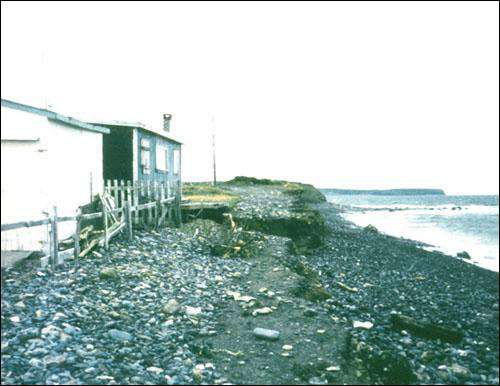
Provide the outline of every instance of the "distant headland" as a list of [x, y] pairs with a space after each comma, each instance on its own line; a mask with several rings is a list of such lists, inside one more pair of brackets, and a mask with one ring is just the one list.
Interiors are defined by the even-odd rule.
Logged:
[[441, 189], [399, 189], [377, 190], [363, 190], [341, 189], [336, 189], [326, 188], [320, 190], [332, 194], [357, 195], [445, 195], [445, 192]]

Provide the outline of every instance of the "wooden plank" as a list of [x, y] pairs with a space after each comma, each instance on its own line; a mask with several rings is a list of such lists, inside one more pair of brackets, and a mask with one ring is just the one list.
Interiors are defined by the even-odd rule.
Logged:
[[439, 339], [445, 342], [458, 343], [464, 338], [464, 332], [460, 330], [440, 325], [424, 320], [417, 320], [407, 316], [397, 314], [393, 314], [389, 316], [392, 324], [395, 329], [408, 331], [413, 334], [427, 338], [434, 339]]
[[65, 216], [63, 217], [57, 217], [57, 221], [59, 222], [74, 221], [76, 220], [76, 216]]
[[154, 208], [154, 222], [155, 226], [157, 226], [160, 214], [161, 204], [158, 202], [159, 198], [159, 188], [158, 181], [155, 180], [153, 184], [153, 196], [151, 201], [153, 201], [154, 200], [157, 204]]
[[133, 205], [133, 198], [132, 194], [133, 194], [131, 182], [129, 179], [126, 184], [127, 196], [127, 200], [131, 208]]
[[[93, 238], [84, 250], [80, 253], [80, 257], [83, 257], [97, 245], [101, 245], [102, 246], [104, 242], [104, 238], [102, 235], [98, 235]], [[118, 232], [125, 224], [123, 223], [114, 223], [109, 229], [109, 235], [108, 237], [110, 238]]]
[[162, 200], [162, 201], [166, 198], [165, 195], [165, 189], [166, 185], [165, 187], [166, 182], [164, 180], [161, 185], [160, 192], [160, 200]]
[[156, 206], [156, 202], [150, 202], [145, 204], [139, 205], [137, 207], [138, 210], [144, 210], [152, 208], [155, 206]]
[[181, 197], [180, 190], [181, 192], [180, 185], [180, 180], [178, 180], [175, 195], [175, 208], [177, 220], [177, 225], [178, 227], [182, 226], [182, 221], [181, 202]]
[[121, 210], [121, 208], [117, 208], [117, 207], [113, 198], [113, 197], [107, 194], [104, 194], [100, 196], [102, 205], [106, 205], [107, 207], [107, 212], [113, 222], [118, 222], [120, 221], [116, 212], [116, 210]]
[[119, 195], [118, 188], [118, 180], [116, 179], [113, 180], [114, 190], [114, 199], [116, 204], [118, 204]]
[[93, 183], [92, 172], [90, 172], [90, 201], [88, 202], [92, 203], [93, 197]]
[[133, 228], [132, 217], [130, 201], [126, 201], [125, 211], [126, 215], [125, 218], [127, 225], [128, 240], [133, 240]]
[[[132, 204], [134, 208], [138, 206], [139, 204], [139, 184], [137, 180], [133, 185], [133, 199]], [[134, 212], [134, 224], [139, 224], [139, 212], [140, 211], [136, 210]]]
[[24, 221], [15, 223], [3, 224], [1, 226], [1, 231], [5, 231], [17, 229], [27, 227], [31, 227], [50, 224], [50, 219], [41, 219], [43, 220], [28, 221]]
[[76, 228], [74, 236], [74, 256], [76, 265], [79, 266], [80, 245], [80, 238], [81, 234], [80, 230], [81, 226], [81, 208], [79, 207], [77, 211], [76, 222]]
[[[147, 201], [150, 202], [151, 202], [153, 197], [152, 192], [152, 181], [148, 181], [147, 184]], [[148, 218], [147, 223], [148, 225], [152, 225], [153, 223], [153, 210], [154, 206], [150, 207], [148, 207]]]
[[125, 197], [126, 189], [124, 180], [121, 180], [120, 183], [120, 201], [119, 206], [117, 202], [117, 207], [121, 207], [120, 208], [124, 207], [125, 202], [126, 198]]
[[[110, 229], [108, 237], [110, 239], [123, 229], [126, 225], [124, 221], [123, 223], [117, 223], [111, 228]], [[101, 242], [102, 244], [102, 241]]]
[[54, 266], [53, 266], [55, 270], [58, 264], [59, 264], [58, 257], [58, 239], [57, 218], [57, 206], [53, 206], [53, 225], [52, 234], [53, 238], [54, 256], [53, 262]]
[[[162, 223], [163, 225], [164, 220], [169, 212], [169, 206], [168, 204], [166, 205], [162, 205], [162, 213], [160, 218], [158, 222], [158, 227], [161, 227]], [[161, 200], [160, 201], [161, 203]]]
[[104, 202], [103, 205], [103, 217], [104, 237], [104, 245], [106, 250], [108, 250], [109, 247], [108, 242], [108, 223], [107, 206]]
[[107, 189], [103, 190], [107, 193], [111, 195], [112, 193], [112, 182], [111, 180], [107, 180], [106, 183]]

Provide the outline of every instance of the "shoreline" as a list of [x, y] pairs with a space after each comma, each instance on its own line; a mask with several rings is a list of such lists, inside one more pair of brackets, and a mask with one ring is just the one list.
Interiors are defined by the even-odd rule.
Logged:
[[[234, 226], [200, 217], [178, 229], [166, 227], [159, 232], [137, 231], [132, 243], [118, 236], [107, 251], [100, 249], [82, 261], [78, 270], [71, 263], [56, 273], [40, 268], [35, 260], [2, 272], [2, 384], [221, 384], [225, 383], [244, 384], [436, 384], [498, 384], [498, 274], [462, 262], [453, 257], [423, 250], [413, 242], [382, 234], [372, 229], [352, 228], [339, 214], [339, 209], [324, 200], [314, 187], [295, 183], [242, 179], [221, 186], [231, 193]], [[432, 328], [457, 332], [460, 340], [449, 342], [394, 328], [393, 315], [409, 317], [418, 322], [428, 320]], [[278, 340], [268, 340], [256, 337], [253, 332], [256, 328], [278, 331]], [[238, 240], [220, 254], [216, 246], [227, 243], [227, 235]]]
[[[381, 218], [381, 214], [394, 217], [394, 213], [386, 213], [388, 209], [361, 210], [356, 207], [351, 207], [347, 205], [342, 205], [343, 212], [341, 216], [347, 221], [362, 228], [370, 224], [377, 227], [382, 233], [398, 238], [403, 238], [412, 240], [418, 243], [425, 249], [431, 252], [437, 252], [460, 259], [469, 264], [475, 265], [491, 271], [498, 272], [498, 245], [494, 245], [475, 242], [476, 238], [473, 235], [463, 234], [458, 237], [458, 241], [450, 242], [454, 235], [449, 231], [436, 225], [429, 224], [431, 230], [424, 226], [412, 227], [413, 224], [409, 218], [399, 218], [400, 230], [396, 230], [392, 224], [390, 227], [387, 218]], [[470, 257], [464, 258], [457, 255], [465, 251]], [[399, 213], [406, 211], [400, 210]], [[388, 212], [394, 212], [393, 209]], [[362, 217], [358, 214], [362, 213]]]

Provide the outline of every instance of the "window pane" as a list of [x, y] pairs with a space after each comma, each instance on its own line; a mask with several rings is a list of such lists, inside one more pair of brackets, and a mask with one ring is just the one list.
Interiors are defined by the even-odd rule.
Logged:
[[179, 173], [180, 159], [180, 153], [178, 150], [174, 150], [174, 167], [173, 165], [174, 170], [174, 174], [178, 174]]
[[165, 146], [157, 144], [156, 149], [156, 169], [158, 170], [165, 171], [166, 169], [165, 149]]

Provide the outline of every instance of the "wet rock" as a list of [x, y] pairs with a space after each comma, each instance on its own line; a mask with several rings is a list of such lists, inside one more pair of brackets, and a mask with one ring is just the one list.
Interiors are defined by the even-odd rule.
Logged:
[[32, 328], [28, 328], [21, 331], [20, 330], [19, 337], [21, 341], [25, 341], [31, 339], [36, 338], [40, 335], [40, 331], [39, 328], [33, 327]]
[[303, 314], [308, 317], [313, 317], [317, 315], [317, 313], [314, 309], [308, 308], [310, 309], [306, 309]]
[[468, 252], [464, 251], [457, 253], [457, 257], [464, 259], [466, 259], [470, 260], [471, 258], [471, 257]]
[[197, 316], [201, 314], [202, 313], [202, 309], [200, 307], [196, 307], [186, 306], [185, 311], [186, 315], [189, 316]]
[[275, 340], [279, 339], [280, 335], [280, 332], [275, 330], [268, 329], [262, 328], [255, 328], [253, 331], [253, 335], [257, 337], [258, 338], [268, 340]]
[[455, 363], [449, 367], [449, 369], [451, 372], [453, 374], [458, 377], [467, 377], [470, 373], [468, 369], [458, 364]]
[[373, 327], [373, 323], [372, 323], [368, 321], [364, 322], [358, 321], [353, 321], [353, 328], [370, 329]]
[[116, 269], [111, 267], [106, 267], [102, 269], [101, 269], [99, 273], [99, 277], [102, 279], [114, 279], [118, 278], [118, 273]]
[[170, 315], [176, 314], [181, 308], [180, 304], [174, 299], [170, 299], [167, 303], [168, 304], [164, 305], [163, 310], [164, 313]]
[[108, 335], [113, 339], [119, 341], [125, 342], [126, 341], [131, 341], [133, 340], [133, 336], [127, 332], [114, 329], [108, 331]]
[[325, 380], [319, 377], [313, 377], [309, 379], [308, 384], [311, 385], [326, 385], [328, 382]]

